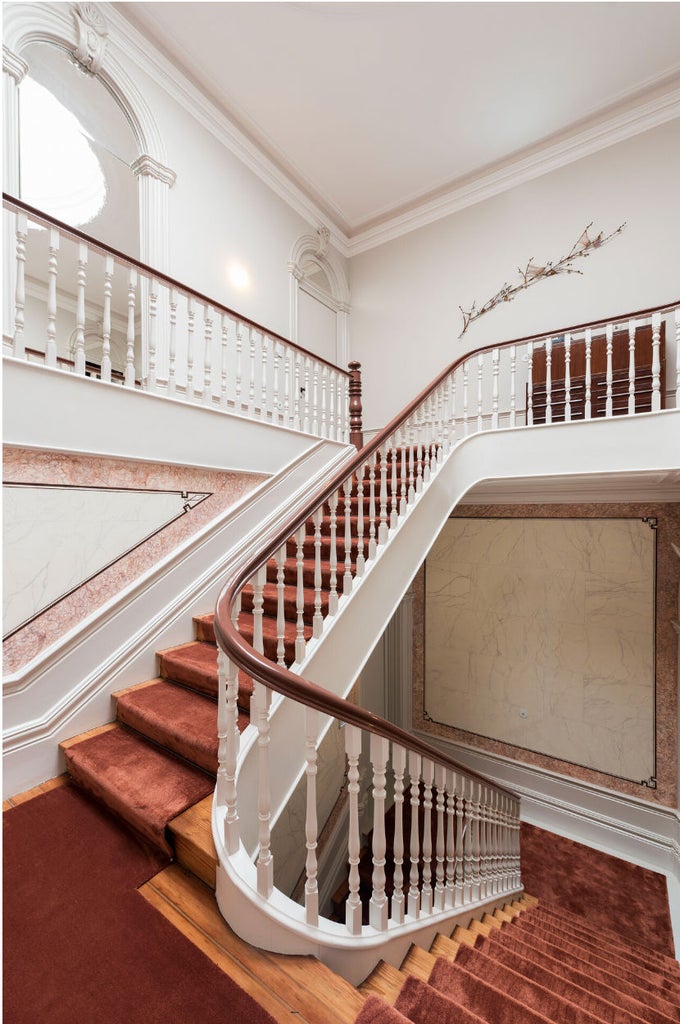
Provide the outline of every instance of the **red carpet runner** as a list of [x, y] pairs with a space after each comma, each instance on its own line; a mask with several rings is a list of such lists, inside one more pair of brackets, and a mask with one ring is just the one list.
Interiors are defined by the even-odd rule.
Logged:
[[73, 787], [62, 787], [4, 812], [4, 1020], [9, 1024], [190, 1024], [227, 1024], [273, 1024], [273, 1019], [134, 890], [165, 866], [168, 858], [138, 841], [113, 818]]
[[474, 949], [461, 944], [453, 958], [437, 957], [427, 982], [408, 975], [393, 1007], [377, 996], [369, 996], [355, 1024], [486, 1024], [604, 1024], [669, 1024], [680, 1021], [680, 966], [675, 960], [623, 939], [615, 932], [592, 926], [586, 918], [540, 904], [521, 913], [513, 922], [504, 924], [486, 937], [478, 936]]

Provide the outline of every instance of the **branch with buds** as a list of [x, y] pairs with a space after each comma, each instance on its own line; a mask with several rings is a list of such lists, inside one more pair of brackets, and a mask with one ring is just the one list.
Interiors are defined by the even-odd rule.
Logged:
[[518, 272], [522, 281], [513, 287], [506, 282], [502, 288], [478, 309], [475, 301], [467, 312], [459, 306], [463, 319], [463, 329], [459, 337], [463, 336], [471, 323], [502, 302], [512, 301], [516, 294], [543, 279], [565, 273], [575, 273], [582, 274], [581, 270], [572, 268], [574, 260], [587, 257], [595, 249], [599, 248], [615, 236], [621, 233], [626, 225], [626, 221], [605, 237], [601, 231], [595, 238], [590, 238], [589, 231], [592, 226], [592, 221], [586, 227], [572, 247], [569, 253], [554, 263], [550, 260], [544, 267], [534, 264], [533, 257], [529, 260], [524, 270], [518, 267]]

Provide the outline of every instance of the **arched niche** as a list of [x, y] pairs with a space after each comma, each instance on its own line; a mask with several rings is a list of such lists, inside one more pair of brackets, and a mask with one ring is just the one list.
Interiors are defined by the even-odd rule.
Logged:
[[314, 235], [305, 235], [298, 239], [292, 250], [288, 265], [291, 276], [291, 308], [290, 331], [292, 340], [303, 347], [340, 366], [346, 366], [349, 356], [349, 289], [344, 272], [329, 251], [329, 230], [323, 227]]
[[19, 181], [18, 154], [18, 93], [20, 84], [30, 67], [29, 57], [32, 44], [47, 43], [66, 51], [87, 73], [96, 77], [122, 111], [133, 133], [137, 153], [130, 167], [138, 182], [139, 208], [139, 259], [164, 272], [169, 269], [168, 192], [175, 180], [175, 174], [168, 166], [165, 148], [155, 120], [142, 94], [114, 52], [116, 41], [97, 3], [18, 3], [5, 5], [3, 58], [5, 119], [5, 190], [16, 193]]

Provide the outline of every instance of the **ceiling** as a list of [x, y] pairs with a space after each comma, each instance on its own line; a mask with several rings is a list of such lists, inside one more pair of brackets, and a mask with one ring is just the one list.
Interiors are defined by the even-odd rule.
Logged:
[[410, 3], [129, 2], [114, 5], [208, 96], [321, 210], [349, 239], [487, 175], [583, 137], [595, 127], [633, 117], [673, 95], [678, 117], [680, 3]]

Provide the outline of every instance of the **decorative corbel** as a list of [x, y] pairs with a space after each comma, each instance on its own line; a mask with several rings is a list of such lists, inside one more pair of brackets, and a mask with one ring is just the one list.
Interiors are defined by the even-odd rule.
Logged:
[[327, 255], [330, 241], [330, 230], [324, 226], [317, 230], [318, 245], [315, 251], [315, 256], [325, 259]]
[[95, 75], [101, 71], [108, 34], [106, 22], [100, 11], [97, 3], [89, 3], [77, 3], [74, 8], [73, 13], [78, 38], [76, 47], [73, 54], [78, 63], [87, 71]]
[[143, 154], [136, 159], [131, 165], [132, 172], [138, 177], [148, 176], [157, 179], [172, 188], [176, 180], [176, 173], [169, 168], [161, 164], [149, 155]]
[[3, 71], [11, 76], [18, 86], [28, 73], [29, 67], [26, 61], [3, 44]]

